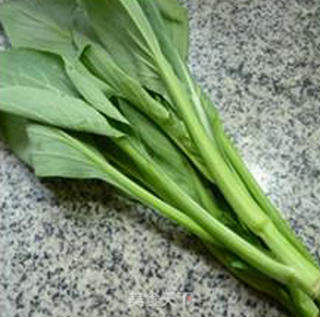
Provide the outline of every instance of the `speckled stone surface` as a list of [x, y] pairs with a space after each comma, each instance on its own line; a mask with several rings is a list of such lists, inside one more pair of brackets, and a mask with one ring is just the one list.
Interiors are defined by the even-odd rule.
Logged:
[[[256, 317], [274, 317], [287, 316], [275, 303], [243, 285], [222, 268], [204, 249], [198, 241], [151, 211], [125, 199], [108, 186], [94, 181], [38, 180], [0, 141], [0, 317], [100, 317], [141, 316]], [[265, 190], [280, 208], [307, 245], [319, 260], [320, 224], [320, 35], [320, 3], [315, 0], [257, 0], [245, 1], [186, 0], [190, 13], [191, 37], [190, 63], [195, 76], [209, 93], [221, 111], [228, 131], [234, 138], [251, 170]], [[5, 47], [4, 38], [0, 35], [0, 46]]]

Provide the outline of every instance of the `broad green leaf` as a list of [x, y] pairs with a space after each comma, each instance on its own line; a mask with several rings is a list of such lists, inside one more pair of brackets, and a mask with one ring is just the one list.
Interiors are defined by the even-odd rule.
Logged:
[[[72, 34], [73, 20], [77, 17], [78, 27], [86, 34], [91, 34], [90, 28], [86, 27], [85, 23], [80, 24], [82, 14], [75, 1], [71, 0], [65, 1], [39, 0], [34, 0], [27, 2], [16, 1], [13, 5], [7, 4], [3, 7], [4, 11], [4, 19], [5, 23], [8, 27], [8, 32], [14, 46], [30, 47], [58, 54], [63, 57], [68, 75], [79, 92], [93, 107], [102, 112], [108, 117], [123, 122], [127, 122], [121, 114], [107, 98], [104, 94], [105, 89], [110, 95], [110, 89], [102, 86], [101, 82], [88, 72], [75, 60], [76, 53], [81, 51], [83, 47], [77, 48], [73, 43]], [[68, 81], [68, 79], [62, 67], [61, 61], [54, 57], [50, 57], [53, 62], [47, 63], [45, 54], [37, 53], [32, 56], [30, 51], [25, 59], [22, 51], [13, 61], [6, 63], [8, 67], [4, 67], [10, 73], [12, 81], [16, 82], [17, 73], [26, 81], [18, 84], [30, 86], [24, 82], [37, 81], [37, 86], [52, 86]], [[42, 30], [46, 31], [45, 36], [41, 33], [35, 40], [29, 40], [34, 38], [31, 32], [31, 28], [25, 27], [20, 31], [20, 22], [11, 19], [15, 11], [22, 20], [27, 16], [30, 25], [34, 26], [33, 21], [36, 16], [37, 27]], [[30, 58], [30, 54], [33, 61], [32, 69], [25, 74], [24, 69], [26, 59]], [[42, 64], [34, 63], [37, 55], [43, 63]], [[58, 75], [50, 79], [46, 74], [48, 70], [48, 74]], [[63, 48], [56, 44], [60, 40], [64, 44]], [[54, 11], [52, 18], [49, 9]], [[48, 42], [47, 40], [52, 38], [56, 40]], [[21, 69], [16, 72], [18, 65]], [[9, 67], [13, 63], [13, 70]]]
[[32, 48], [52, 52], [61, 55], [71, 57], [75, 57], [77, 53], [72, 43], [71, 36], [71, 28], [73, 20], [73, 15], [77, 7], [76, 0], [29, 0], [27, 1], [20, 0], [7, 2], [1, 5], [0, 10], [0, 18], [9, 37], [12, 45], [15, 47]]
[[16, 155], [23, 161], [31, 166], [31, 160], [30, 145], [26, 129], [28, 122], [26, 119], [13, 115], [1, 112], [0, 113], [0, 130], [5, 140], [11, 149], [14, 153]]
[[[25, 1], [20, 0], [8, 2], [0, 6], [0, 17], [3, 24], [14, 47], [30, 48], [42, 51], [49, 52], [59, 55], [62, 59], [71, 63], [75, 63], [75, 59], [82, 51], [89, 41], [99, 41], [94, 33], [82, 8], [77, 5], [76, 0], [31, 0]], [[39, 67], [39, 73], [43, 69], [47, 71], [47, 67], [57, 67], [61, 72], [57, 74], [62, 74], [62, 65], [61, 61], [50, 55], [46, 55], [36, 52], [18, 51], [14, 57], [10, 56], [13, 62], [9, 65], [18, 64], [23, 65], [26, 61], [33, 73], [38, 71], [35, 67]], [[77, 70], [82, 74], [89, 78], [101, 91], [109, 96], [111, 95], [110, 88], [104, 83], [95, 77], [82, 66], [78, 62]], [[80, 46], [75, 46], [73, 42], [73, 34], [79, 32], [83, 35], [84, 40]], [[65, 82], [65, 78], [52, 78], [57, 81], [57, 85], [61, 82]], [[39, 63], [34, 62], [39, 57]], [[54, 74], [50, 69], [48, 74]]]
[[122, 134], [110, 126], [108, 122], [102, 115], [80, 99], [61, 94], [55, 93], [49, 90], [19, 86], [14, 86], [6, 88], [0, 88], [0, 110], [6, 112], [20, 116], [37, 121], [64, 128], [80, 131], [84, 131], [112, 137], [120, 137]]
[[114, 89], [111, 88], [108, 84], [92, 74], [79, 60], [73, 61], [69, 61], [71, 60], [63, 59], [65, 60], [65, 64], [68, 63], [74, 64], [73, 65], [76, 71], [77, 72], [81, 75], [87, 78], [91, 83], [95, 85], [95, 87], [99, 89], [107, 98], [114, 96]]
[[139, 199], [130, 191], [130, 183], [133, 183], [109, 163], [97, 149], [95, 142], [89, 135], [78, 135], [66, 133], [60, 129], [36, 124], [28, 125], [27, 132], [32, 146], [32, 150], [31, 154], [33, 167], [37, 176], [42, 177], [56, 177], [86, 179], [89, 178], [99, 179], [107, 182], [118, 188], [129, 195]]
[[[70, 62], [65, 58], [65, 66], [58, 56], [48, 53], [27, 49], [11, 49], [0, 53], [0, 60], [1, 78], [0, 87], [24, 86], [47, 89], [58, 94], [64, 93], [71, 96], [78, 97], [81, 95], [95, 108], [109, 117], [122, 122], [126, 122], [126, 120], [115, 106], [106, 97], [105, 92], [110, 93], [111, 88], [89, 73], [79, 61]], [[74, 88], [77, 87], [78, 91]]]
[[77, 97], [80, 96], [69, 79], [64, 69], [64, 65], [61, 59], [53, 54], [27, 49], [11, 49], [0, 53], [0, 64], [1, 74], [0, 87], [25, 86], [44, 89], [61, 94], [62, 92], [71, 96]]
[[94, 142], [90, 136], [78, 136], [78, 138], [72, 136], [59, 129], [37, 124], [32, 124], [28, 126], [27, 131], [32, 147], [32, 164], [35, 170], [36, 175], [40, 177], [55, 177], [78, 178], [96, 178], [106, 180], [107, 175], [101, 167], [100, 164], [105, 161], [102, 155], [98, 152], [94, 146]]
[[119, 67], [129, 75], [140, 82], [149, 89], [157, 92], [163, 94], [165, 93], [165, 89], [158, 75], [156, 64], [161, 52], [158, 41], [146, 17], [137, 0], [128, 1], [126, 0], [82, 0], [90, 19], [91, 23], [103, 45]]
[[108, 117], [124, 123], [128, 123], [128, 122], [118, 109], [112, 103], [106, 96], [96, 83], [96, 80], [91, 78], [94, 76], [87, 76], [87, 74], [83, 74], [78, 70], [83, 65], [79, 62], [71, 63], [66, 60], [66, 71], [69, 77], [79, 92], [87, 102], [91, 104], [94, 108], [98, 110], [104, 114]]
[[101, 171], [95, 164], [95, 160], [100, 160], [102, 159], [94, 148], [92, 139], [88, 137], [81, 142], [59, 129], [36, 124], [31, 124], [27, 130], [30, 139], [33, 146], [32, 155], [32, 162], [37, 176], [44, 177], [53, 177], [57, 176], [61, 177], [80, 178], [100, 178], [104, 179], [105, 175]]

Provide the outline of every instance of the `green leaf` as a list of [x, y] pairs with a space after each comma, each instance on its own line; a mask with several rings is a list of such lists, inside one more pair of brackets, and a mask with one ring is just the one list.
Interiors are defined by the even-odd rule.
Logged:
[[35, 170], [36, 175], [40, 177], [55, 177], [78, 178], [96, 178], [104, 180], [108, 178], [106, 173], [101, 169], [99, 162], [105, 162], [104, 157], [95, 149], [94, 142], [90, 136], [80, 136], [74, 137], [57, 128], [50, 127], [37, 124], [32, 124], [28, 126], [27, 131], [32, 147], [32, 164]]
[[25, 86], [44, 89], [61, 94], [62, 93], [76, 97], [80, 96], [69, 79], [64, 69], [64, 65], [61, 59], [53, 54], [40, 52], [38, 51], [27, 49], [11, 49], [0, 53], [0, 62], [1, 76], [0, 87]]
[[[9, 2], [1, 5], [0, 17], [14, 47], [20, 47], [29, 48], [52, 53], [59, 55], [63, 60], [76, 65], [76, 69], [96, 86], [109, 97], [113, 94], [110, 87], [97, 78], [94, 77], [84, 66], [77, 62], [77, 58], [90, 41], [96, 42], [98, 40], [91, 27], [83, 9], [77, 5], [76, 0], [36, 0], [22, 1], [18, 0]], [[39, 85], [43, 79], [46, 84], [50, 76], [43, 74], [42, 69], [47, 72], [49, 67], [58, 67], [60, 72], [57, 69], [57, 74], [63, 74], [64, 78], [54, 78], [50, 83], [55, 83], [65, 82], [66, 76], [62, 69], [62, 62], [53, 56], [34, 51], [20, 50], [13, 56], [9, 56], [10, 66], [13, 65], [12, 73], [15, 81], [15, 66], [25, 66], [30, 68], [29, 76], [40, 71], [40, 75], [47, 78], [40, 79]], [[73, 41], [75, 36], [79, 31], [82, 36], [82, 43], [79, 42], [77, 47]], [[49, 69], [49, 74], [55, 75], [53, 70]], [[39, 64], [35, 61], [39, 57]], [[19, 72], [22, 78], [23, 72]], [[5, 68], [10, 72], [10, 68]]]
[[140, 199], [142, 197], [137, 197], [131, 190], [132, 186], [138, 187], [136, 184], [127, 178], [109, 163], [97, 149], [95, 141], [90, 135], [76, 134], [72, 134], [66, 133], [62, 130], [56, 128], [35, 124], [28, 125], [27, 131], [32, 147], [31, 158], [32, 156], [32, 164], [36, 175], [40, 177], [56, 177], [86, 179], [99, 179], [107, 182], [121, 190], [130, 196]]
[[75, 86], [86, 101], [91, 104], [94, 108], [98, 110], [104, 114], [108, 117], [127, 124], [129, 123], [121, 113], [112, 103], [106, 96], [96, 83], [96, 80], [86, 74], [82, 74], [80, 70], [82, 69], [83, 65], [79, 62], [71, 63], [67, 60], [65, 61], [66, 67], [66, 71], [69, 77], [72, 81]]
[[13, 114], [37, 121], [64, 128], [80, 131], [84, 131], [112, 137], [120, 137], [122, 134], [110, 126], [107, 120], [100, 114], [83, 101], [79, 99], [62, 94], [58, 94], [51, 91], [37, 88], [33, 88], [21, 86], [14, 86], [6, 88], [0, 88], [0, 110]]
[[0, 16], [1, 20], [13, 46], [15, 47], [32, 48], [52, 52], [61, 55], [71, 57], [75, 57], [77, 53], [71, 39], [71, 28], [73, 20], [73, 16], [76, 9], [77, 5], [75, 0], [34, 0], [22, 1], [20, 0], [7, 2], [1, 5], [0, 10]]
[[88, 178], [98, 178], [105, 179], [105, 174], [101, 175], [101, 171], [96, 166], [94, 159], [90, 159], [90, 155], [94, 157], [99, 155], [93, 147], [93, 142], [89, 136], [81, 142], [59, 129], [58, 129], [36, 124], [33, 124], [28, 127], [27, 131], [33, 147], [32, 154], [32, 162], [37, 176], [44, 177], [53, 177]]
[[27, 120], [18, 116], [13, 115], [1, 112], [0, 113], [0, 130], [6, 142], [14, 153], [16, 155], [23, 161], [31, 166], [31, 160], [30, 145], [26, 129], [28, 122]]
[[[107, 98], [105, 92], [110, 93], [111, 88], [96, 78], [79, 62], [70, 62], [65, 58], [65, 66], [59, 57], [52, 54], [28, 49], [13, 49], [0, 53], [0, 58], [1, 78], [0, 87], [23, 86], [46, 89], [58, 94], [65, 93], [71, 96], [78, 97], [81, 95], [95, 108], [103, 113], [110, 118], [126, 123], [127, 121], [115, 106]], [[78, 91], [74, 88], [77, 87]]]
[[118, 188], [131, 197], [138, 200], [151, 207], [157, 209], [160, 213], [186, 227], [192, 232], [206, 234], [202, 228], [190, 218], [183, 213], [162, 201], [154, 195], [126, 176], [106, 160], [97, 149], [94, 140], [88, 136], [68, 134], [59, 129], [33, 124], [28, 126], [27, 131], [32, 144], [32, 162], [37, 176], [44, 177], [85, 178], [93, 178], [100, 179], [109, 183]]
[[[64, 59], [66, 65], [66, 62], [72, 64], [76, 72], [77, 72], [84, 77], [85, 77], [108, 98], [109, 98], [115, 95], [114, 89], [105, 82], [101, 80], [97, 77], [92, 74], [79, 60], [75, 60], [71, 61], [66, 59]], [[66, 66], [66, 71], [68, 71]]]
[[154, 33], [137, 0], [128, 1], [124, 0], [98, 0], [94, 1], [88, 0], [82, 0], [90, 19], [91, 23], [103, 45], [119, 67], [129, 75], [135, 79], [140, 81], [144, 86], [151, 90], [164, 94], [165, 90], [159, 77], [156, 66], [158, 57], [161, 52], [158, 41]]

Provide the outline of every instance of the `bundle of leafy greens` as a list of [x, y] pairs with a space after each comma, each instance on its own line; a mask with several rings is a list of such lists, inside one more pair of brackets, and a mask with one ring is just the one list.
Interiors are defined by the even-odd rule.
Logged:
[[151, 207], [199, 237], [213, 254], [234, 274], [246, 283], [278, 300], [295, 316], [319, 316], [317, 302], [320, 297], [320, 274], [317, 264], [277, 210], [266, 197], [245, 166], [229, 138], [225, 134], [217, 111], [208, 98], [191, 77], [186, 63], [188, 52], [188, 23], [186, 10], [173, 0], [17, 0], [7, 2], [0, 7], [0, 18], [13, 47], [0, 54], [0, 123], [4, 138], [17, 156], [33, 168], [38, 177], [96, 178], [108, 182], [133, 198]]

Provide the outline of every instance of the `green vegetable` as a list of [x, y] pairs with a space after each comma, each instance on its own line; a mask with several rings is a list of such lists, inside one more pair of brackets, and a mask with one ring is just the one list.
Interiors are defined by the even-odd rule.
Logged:
[[233, 273], [248, 284], [280, 301], [295, 316], [316, 317], [320, 313], [315, 301], [320, 300], [320, 273], [317, 264], [280, 214], [263, 193], [246, 167], [224, 131], [217, 111], [192, 78], [186, 63], [188, 48], [188, 24], [186, 11], [174, 0], [16, 0], [1, 5], [0, 18], [11, 41], [12, 48], [0, 54], [0, 126], [6, 140], [16, 155], [33, 168], [39, 177], [97, 178], [112, 184], [128, 195], [151, 207], [199, 237], [210, 251]]

